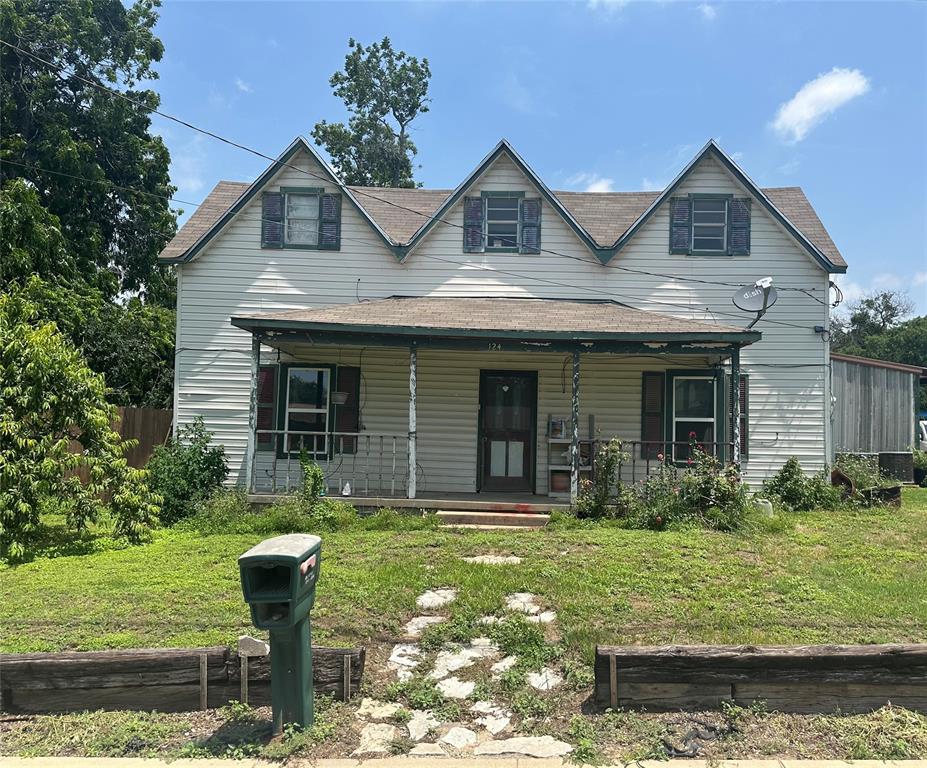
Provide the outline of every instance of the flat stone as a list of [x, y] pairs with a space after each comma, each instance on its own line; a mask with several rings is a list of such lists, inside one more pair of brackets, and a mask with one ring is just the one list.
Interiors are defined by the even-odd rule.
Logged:
[[527, 616], [527, 620], [534, 623], [551, 623], [556, 619], [557, 615], [555, 611], [550, 610], [544, 611], [538, 614]]
[[436, 728], [440, 725], [440, 721], [429, 711], [419, 710], [412, 710], [412, 716], [406, 725], [408, 729], [409, 735], [412, 741], [418, 742], [425, 738], [430, 731]]
[[463, 681], [455, 676], [441, 680], [436, 683], [436, 688], [446, 697], [456, 699], [464, 699], [468, 697], [473, 693], [476, 684], [472, 681]]
[[360, 743], [358, 748], [351, 754], [357, 756], [371, 754], [386, 754], [390, 752], [392, 743], [399, 737], [399, 731], [395, 726], [385, 723], [368, 723], [362, 730], [360, 736]]
[[370, 698], [364, 698], [361, 703], [355, 714], [356, 718], [372, 720], [384, 720], [390, 718], [403, 708], [400, 704], [392, 702], [384, 702]]
[[396, 672], [399, 680], [404, 680], [409, 679], [412, 675], [412, 670], [420, 664], [421, 650], [418, 645], [412, 644], [396, 644], [387, 662], [387, 668]]
[[561, 684], [564, 680], [557, 672], [550, 668], [546, 667], [537, 672], [532, 672], [527, 675], [527, 682], [536, 689], [542, 691], [549, 691]]
[[413, 618], [405, 625], [404, 630], [406, 636], [414, 638], [419, 637], [426, 627], [446, 621], [446, 617], [442, 616], [418, 616]]
[[415, 745], [409, 752], [408, 754], [412, 756], [426, 756], [430, 757], [437, 756], [446, 756], [447, 753], [436, 743], [424, 742]]
[[531, 593], [514, 593], [506, 596], [506, 608], [511, 611], [527, 614], [535, 614], [540, 612], [540, 608], [536, 603], [536, 596]]
[[499, 652], [498, 648], [489, 638], [476, 638], [467, 646], [452, 650], [448, 649], [440, 651], [435, 660], [434, 668], [428, 675], [433, 679], [440, 680], [452, 672], [471, 666], [479, 660], [496, 656]]
[[457, 590], [452, 588], [438, 588], [440, 589], [428, 590], [418, 597], [416, 603], [419, 608], [425, 610], [440, 608], [454, 601], [457, 595]]
[[482, 617], [478, 619], [478, 623], [482, 625], [492, 625], [500, 623], [504, 620], [500, 617], [491, 615], [487, 615]]
[[473, 746], [478, 743], [478, 737], [475, 732], [467, 728], [457, 726], [450, 729], [439, 741], [443, 742], [457, 749], [464, 749], [468, 747]]
[[499, 555], [479, 555], [471, 557], [464, 557], [463, 560], [467, 562], [472, 563], [495, 565], [520, 564], [522, 558], [512, 555], [505, 556]]
[[491, 665], [490, 670], [493, 678], [497, 678], [517, 664], [518, 660], [517, 656], [513, 655], [510, 655]]
[[506, 739], [486, 741], [476, 746], [473, 752], [474, 756], [490, 756], [513, 755], [540, 758], [561, 757], [571, 752], [573, 747], [548, 735], [538, 736], [526, 736], [514, 737]]
[[482, 715], [474, 721], [485, 728], [490, 734], [494, 736], [506, 729], [510, 725], [511, 717], [511, 713], [500, 706], [490, 701], [477, 701], [470, 707], [470, 711]]

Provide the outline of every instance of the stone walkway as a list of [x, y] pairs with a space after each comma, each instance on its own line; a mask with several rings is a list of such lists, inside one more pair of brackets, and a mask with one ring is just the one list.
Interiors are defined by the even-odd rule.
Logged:
[[[458, 590], [448, 587], [429, 589], [417, 598], [416, 604], [422, 613], [409, 620], [404, 629], [405, 641], [394, 645], [386, 666], [400, 682], [408, 680], [416, 673], [426, 674], [445, 698], [460, 701], [463, 715], [460, 722], [442, 722], [435, 713], [427, 710], [414, 710], [409, 713], [401, 705], [367, 698], [361, 702], [355, 716], [364, 722], [359, 745], [352, 755], [356, 757], [387, 756], [404, 738], [415, 743], [408, 754], [418, 757], [510, 756], [556, 758], [570, 754], [573, 746], [549, 736], [522, 736], [511, 733], [513, 714], [504, 706], [492, 700], [473, 700], [478, 682], [467, 678], [467, 673], [478, 664], [490, 662], [489, 671], [492, 679], [498, 679], [519, 662], [516, 656], [503, 656], [498, 646], [489, 638], [477, 637], [465, 644], [448, 643], [435, 654], [428, 670], [422, 668], [427, 657], [416, 641], [428, 627], [448, 620], [438, 612], [457, 600]], [[536, 596], [530, 593], [515, 593], [505, 597], [505, 612], [524, 615], [529, 621], [546, 624], [557, 619], [554, 610], [543, 610]], [[556, 670], [545, 667], [528, 673], [526, 682], [538, 691], [547, 692], [560, 685], [564, 680]], [[482, 555], [463, 559], [468, 562], [484, 565], [518, 565], [520, 558], [508, 555]], [[488, 625], [506, 621], [505, 616], [485, 616], [479, 622]]]

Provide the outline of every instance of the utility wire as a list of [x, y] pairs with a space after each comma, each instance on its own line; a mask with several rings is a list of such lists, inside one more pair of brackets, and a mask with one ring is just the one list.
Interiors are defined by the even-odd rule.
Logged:
[[[474, 262], [462, 262], [418, 252], [417, 257], [449, 264], [458, 267], [464, 266], [498, 274], [502, 274], [524, 280], [530, 280], [560, 287], [597, 294], [611, 299], [615, 298], [634, 303], [645, 303], [661, 306], [684, 309], [689, 313], [703, 311], [696, 305], [670, 302], [618, 293], [612, 290], [603, 290], [588, 286], [578, 285], [535, 275], [530, 275]], [[0, 166], [5, 163], [37, 171], [91, 183], [108, 185], [119, 189], [187, 205], [196, 206], [200, 204], [142, 190], [118, 185], [106, 179], [94, 179], [8, 160], [0, 159]], [[762, 319], [768, 324], [807, 330], [805, 325], [774, 319], [767, 316]], [[710, 312], [743, 321], [744, 315], [715, 309]], [[371, 241], [341, 235], [342, 240], [369, 246]], [[149, 234], [158, 234], [171, 237], [176, 233], [166, 231], [158, 232], [149, 229]], [[270, 221], [260, 218], [261, 222]]]
[[[119, 91], [84, 77], [73, 71], [66, 73], [65, 67], [54, 63], [5, 40], [0, 40], [0, 44], [5, 45], [57, 71], [59, 74], [64, 73], [90, 86], [122, 99], [135, 106], [177, 123], [192, 130], [278, 165], [289, 168], [315, 179], [333, 183], [349, 195], [361, 195], [398, 209], [411, 213], [430, 222], [438, 222], [465, 231], [469, 228], [435, 215], [429, 215], [387, 199], [365, 190], [361, 187], [350, 188], [338, 179], [320, 175], [268, 155], [253, 148], [222, 136], [132, 98]], [[630, 273], [673, 280], [731, 287], [739, 287], [737, 283], [699, 279], [635, 269], [612, 263], [613, 268]], [[589, 264], [598, 264], [597, 261], [541, 247], [540, 252]], [[778, 290], [799, 292], [826, 306], [828, 302], [820, 299], [812, 294], [813, 289], [784, 287]]]

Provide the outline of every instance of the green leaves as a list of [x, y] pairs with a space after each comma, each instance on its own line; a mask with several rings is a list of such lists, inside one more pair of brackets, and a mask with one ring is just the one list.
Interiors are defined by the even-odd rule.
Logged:
[[395, 51], [388, 36], [381, 41], [365, 47], [351, 38], [343, 72], [335, 72], [329, 80], [335, 95], [343, 100], [350, 116], [347, 124], [322, 121], [316, 124], [312, 133], [317, 145], [324, 146], [340, 176], [348, 184], [371, 186], [414, 187], [412, 159], [418, 151], [408, 135], [408, 127], [418, 115], [428, 111], [428, 86], [431, 74], [427, 58], [421, 60], [402, 51]]
[[[159, 499], [146, 487], [147, 472], [129, 467], [124, 456], [126, 445], [112, 426], [117, 410], [106, 401], [106, 388], [102, 377], [90, 370], [80, 353], [52, 324], [38, 319], [37, 307], [18, 294], [0, 295], [0, 556], [18, 559], [27, 554], [29, 542], [38, 528], [40, 509], [47, 500], [69, 502], [68, 519], [70, 526], [80, 529], [108, 511], [113, 517], [116, 534], [133, 542], [140, 541], [157, 520]], [[86, 477], [84, 483], [74, 474], [80, 470]]]

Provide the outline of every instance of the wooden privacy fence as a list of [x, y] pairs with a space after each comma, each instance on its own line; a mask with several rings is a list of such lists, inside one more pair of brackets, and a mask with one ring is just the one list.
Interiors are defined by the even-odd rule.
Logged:
[[716, 709], [725, 701], [745, 706], [762, 701], [772, 710], [797, 713], [870, 711], [889, 703], [927, 712], [927, 645], [882, 645], [848, 646], [826, 645], [782, 647], [725, 646], [597, 647], [595, 661], [595, 699], [600, 706], [642, 708], [654, 711]]
[[[125, 452], [129, 466], [140, 468], [145, 467], [156, 447], [163, 444], [171, 433], [173, 411], [169, 409], [161, 409], [145, 407], [125, 407], [119, 406], [117, 419], [112, 426], [124, 440], [135, 440], [138, 444]], [[75, 474], [85, 483], [89, 480], [87, 467], [82, 467]], [[81, 444], [74, 440], [71, 444], [71, 451], [76, 453], [82, 450]]]
[[[155, 710], [164, 712], [194, 710], [225, 705], [232, 699], [242, 699], [241, 660], [237, 653], [224, 646], [189, 649], [150, 649], [115, 651], [17, 654], [0, 654], [0, 710], [13, 713], [43, 713], [103, 709]], [[313, 678], [316, 691], [346, 698], [356, 692], [360, 686], [365, 660], [365, 650], [313, 647]], [[270, 664], [267, 656], [250, 656], [246, 664], [249, 704], [258, 705], [270, 704]]]

